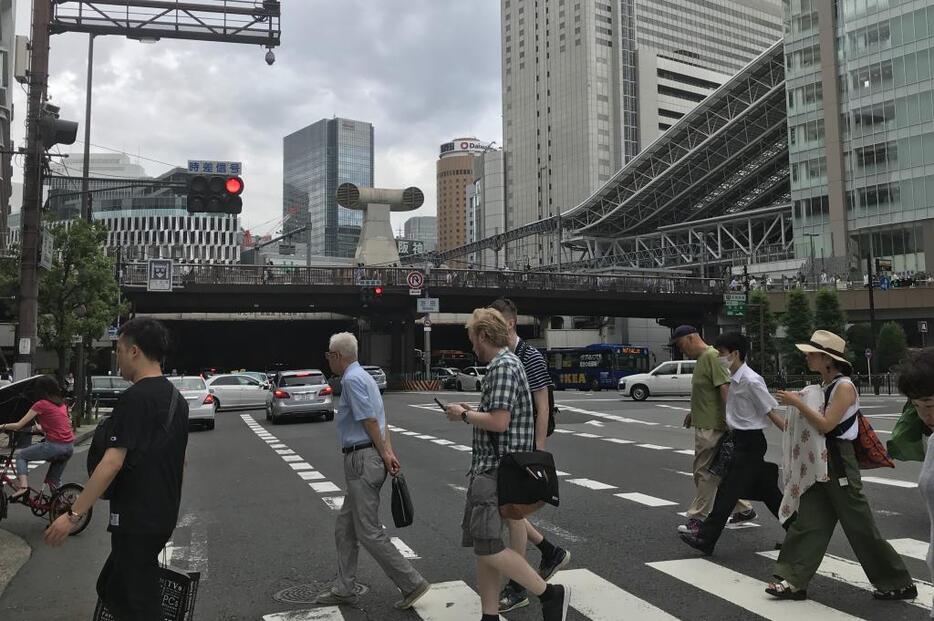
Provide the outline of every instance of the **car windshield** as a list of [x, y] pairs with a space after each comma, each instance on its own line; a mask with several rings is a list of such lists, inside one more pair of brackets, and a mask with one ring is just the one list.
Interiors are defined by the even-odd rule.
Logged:
[[124, 390], [130, 387], [131, 383], [128, 381], [118, 377], [96, 377], [92, 378], [92, 388], [97, 389], [113, 389]]
[[327, 383], [324, 378], [323, 374], [308, 374], [304, 375], [283, 376], [281, 380], [280, 386], [297, 386], [320, 385]]
[[264, 383], [268, 381], [268, 379], [265, 374], [254, 372], [247, 372], [242, 374]]
[[204, 381], [200, 378], [196, 377], [175, 377], [169, 378], [170, 382], [179, 390], [205, 390], [206, 388]]
[[485, 375], [485, 374], [487, 370], [485, 367], [481, 367], [476, 369], [479, 375]]

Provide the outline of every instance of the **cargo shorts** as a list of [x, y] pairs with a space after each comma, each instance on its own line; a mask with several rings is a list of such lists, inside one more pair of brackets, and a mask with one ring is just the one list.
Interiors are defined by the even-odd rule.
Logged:
[[468, 486], [466, 502], [462, 526], [463, 534], [462, 547], [473, 547], [477, 556], [495, 555], [505, 550], [504, 537], [504, 522], [499, 512], [497, 486], [497, 469], [471, 476]]

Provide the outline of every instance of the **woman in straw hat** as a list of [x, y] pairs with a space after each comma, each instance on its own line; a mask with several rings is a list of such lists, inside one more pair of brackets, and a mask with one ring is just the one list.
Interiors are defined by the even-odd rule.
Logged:
[[809, 342], [795, 346], [806, 355], [808, 369], [820, 375], [827, 398], [821, 412], [808, 406], [797, 392], [779, 391], [776, 396], [780, 404], [796, 408], [826, 439], [828, 468], [829, 481], [815, 483], [801, 495], [797, 517], [788, 529], [774, 572], [777, 581], [769, 584], [766, 592], [779, 599], [804, 600], [807, 596], [807, 586], [820, 565], [838, 521], [865, 572], [877, 590], [872, 593], [875, 598], [884, 600], [915, 599], [917, 590], [902, 560], [892, 547], [879, 533], [867, 499], [863, 493], [859, 469], [852, 443], [858, 432], [857, 414], [860, 408], [857, 391], [849, 377], [852, 367], [844, 356], [846, 343], [842, 338], [830, 332], [821, 330], [814, 333]]

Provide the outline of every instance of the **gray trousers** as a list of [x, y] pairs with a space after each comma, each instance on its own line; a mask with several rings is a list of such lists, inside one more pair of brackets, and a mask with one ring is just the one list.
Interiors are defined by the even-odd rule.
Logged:
[[344, 464], [347, 492], [336, 522], [335, 535], [339, 566], [339, 575], [332, 589], [336, 594], [344, 596], [353, 594], [357, 571], [359, 546], [363, 546], [405, 596], [417, 589], [425, 580], [393, 545], [381, 525], [379, 514], [380, 492], [387, 476], [385, 466], [376, 449], [372, 447], [344, 454]]

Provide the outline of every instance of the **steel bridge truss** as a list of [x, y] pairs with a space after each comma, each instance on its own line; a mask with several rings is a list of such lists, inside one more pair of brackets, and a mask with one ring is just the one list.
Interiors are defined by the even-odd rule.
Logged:
[[692, 223], [664, 227], [653, 233], [611, 239], [583, 238], [564, 244], [577, 258], [571, 262], [563, 264], [562, 269], [597, 269], [620, 268], [667, 269], [768, 262], [794, 258], [791, 205], [787, 204], [738, 214], [731, 214]]

